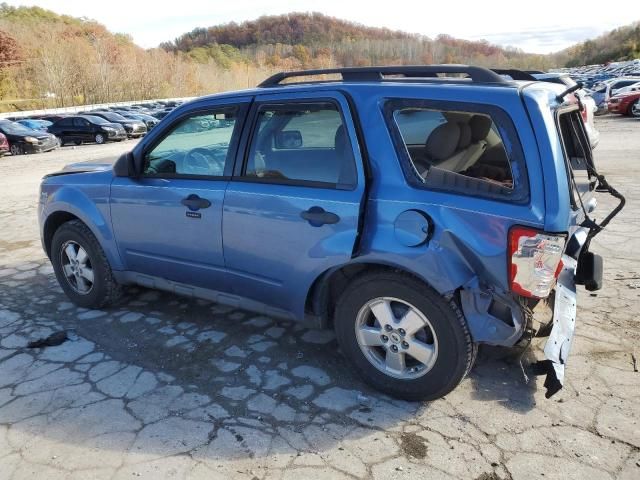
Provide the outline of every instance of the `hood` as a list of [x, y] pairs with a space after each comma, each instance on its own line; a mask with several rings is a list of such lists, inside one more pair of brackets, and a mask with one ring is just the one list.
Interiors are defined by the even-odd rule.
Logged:
[[90, 161], [80, 162], [69, 164], [64, 167], [62, 171], [65, 172], [78, 172], [101, 171], [108, 170], [112, 168], [114, 163], [118, 159], [114, 158], [109, 158], [107, 159], [102, 159]]
[[79, 173], [96, 172], [111, 170], [116, 160], [115, 158], [110, 158], [106, 159], [99, 159], [90, 161], [74, 163], [66, 165], [62, 170], [45, 175], [44, 178], [63, 175]]

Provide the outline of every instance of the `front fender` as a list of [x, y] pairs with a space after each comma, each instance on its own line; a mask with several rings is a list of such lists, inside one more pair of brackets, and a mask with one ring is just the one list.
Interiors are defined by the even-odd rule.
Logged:
[[55, 186], [47, 193], [47, 186], [43, 184], [43, 194], [46, 194], [46, 200], [42, 209], [41, 234], [44, 238], [46, 223], [55, 213], [60, 212], [68, 213], [76, 217], [86, 224], [100, 244], [113, 270], [123, 270], [124, 266], [121, 260], [111, 226], [109, 201], [110, 183], [78, 186], [80, 185], [67, 185]]

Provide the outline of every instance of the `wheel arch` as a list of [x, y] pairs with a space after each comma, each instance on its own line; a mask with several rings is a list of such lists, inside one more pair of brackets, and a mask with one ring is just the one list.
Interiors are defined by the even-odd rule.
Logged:
[[374, 261], [355, 261], [327, 269], [315, 279], [308, 291], [305, 303], [306, 323], [319, 328], [331, 327], [333, 323], [332, 313], [339, 297], [348, 284], [360, 276], [383, 271], [392, 272], [411, 277], [433, 289], [428, 280], [399, 265]]
[[49, 215], [45, 221], [42, 234], [44, 250], [49, 258], [51, 258], [51, 247], [54, 235], [60, 226], [70, 221], [75, 220], [82, 221], [75, 215], [66, 211], [56, 211]]
[[89, 197], [79, 189], [72, 186], [67, 186], [57, 190], [51, 194], [45, 208], [41, 232], [43, 248], [50, 258], [51, 243], [56, 230], [65, 222], [76, 219], [82, 222], [93, 234], [104, 252], [113, 270], [122, 270], [123, 267], [112, 230], [108, 202], [102, 202], [98, 205], [94, 199]]

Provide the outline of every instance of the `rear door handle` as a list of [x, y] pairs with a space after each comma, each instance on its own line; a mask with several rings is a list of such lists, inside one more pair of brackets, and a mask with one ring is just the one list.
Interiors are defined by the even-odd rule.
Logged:
[[190, 211], [196, 211], [200, 209], [207, 208], [211, 206], [211, 201], [202, 198], [195, 194], [190, 194], [185, 198], [181, 200], [182, 205], [186, 206]]
[[301, 218], [309, 222], [310, 225], [317, 227], [319, 227], [325, 224], [335, 224], [340, 221], [340, 217], [334, 213], [325, 211], [322, 207], [317, 206], [313, 206], [307, 210], [300, 213]]

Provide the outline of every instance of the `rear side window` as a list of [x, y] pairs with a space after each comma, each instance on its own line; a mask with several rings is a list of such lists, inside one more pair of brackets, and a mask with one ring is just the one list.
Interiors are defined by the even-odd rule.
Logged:
[[356, 169], [352, 146], [340, 111], [334, 103], [323, 101], [272, 105], [266, 104], [259, 107], [243, 178], [261, 182], [300, 185], [308, 184], [331, 188], [350, 188], [356, 184]]
[[511, 122], [506, 113], [496, 108], [471, 108], [467, 105], [460, 105], [418, 100], [389, 101], [384, 109], [397, 149], [410, 165], [410, 175], [418, 184], [427, 188], [453, 191], [471, 195], [521, 200], [527, 198], [528, 186], [523, 154]]

